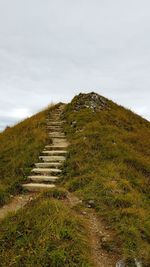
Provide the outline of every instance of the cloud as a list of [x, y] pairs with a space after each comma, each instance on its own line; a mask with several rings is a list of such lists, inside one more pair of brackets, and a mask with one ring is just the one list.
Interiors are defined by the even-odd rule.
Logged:
[[150, 4], [148, 0], [128, 0], [124, 1], [116, 0], [100, 0], [75, 0], [59, 0], [51, 1], [29, 0], [25, 1], [15, 0], [0, 0], [0, 105], [1, 129], [3, 129], [7, 123], [11, 124], [26, 116], [34, 113], [46, 106], [51, 102], [63, 101], [68, 102], [76, 93], [83, 92], [95, 91], [116, 101], [121, 104], [134, 110], [150, 120], [150, 109], [149, 105], [150, 93], [150, 39], [149, 32], [150, 18], [149, 14]]
[[16, 108], [12, 110], [10, 114], [10, 118], [20, 119], [25, 118], [31, 116], [31, 114], [27, 108]]

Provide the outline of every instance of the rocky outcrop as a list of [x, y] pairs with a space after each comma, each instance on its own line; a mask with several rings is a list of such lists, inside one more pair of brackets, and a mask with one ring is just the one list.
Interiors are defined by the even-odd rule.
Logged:
[[84, 94], [80, 93], [79, 95], [75, 97], [73, 101], [74, 111], [77, 111], [86, 108], [93, 110], [93, 111], [98, 110], [102, 110], [110, 107], [108, 105], [108, 100], [96, 93], [92, 92], [90, 93]]

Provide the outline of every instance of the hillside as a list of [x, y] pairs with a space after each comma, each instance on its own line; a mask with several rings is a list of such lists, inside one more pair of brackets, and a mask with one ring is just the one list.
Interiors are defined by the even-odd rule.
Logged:
[[[91, 237], [93, 229], [90, 223], [96, 225], [94, 241], [96, 244], [94, 258], [100, 254], [100, 258], [112, 259], [112, 265], [107, 262], [102, 266], [113, 266], [117, 259], [123, 259], [122, 265], [116, 265], [120, 267], [143, 266], [150, 267], [150, 211], [149, 206], [150, 192], [149, 188], [150, 170], [150, 123], [134, 113], [95, 93], [79, 94], [66, 106], [62, 116], [64, 131], [69, 142], [67, 157], [63, 167], [61, 178], [57, 184], [57, 188], [37, 194], [25, 208], [9, 216], [1, 221], [0, 232], [1, 255], [0, 266], [46, 266], [59, 267], [65, 266], [98, 267], [102, 263], [96, 264], [92, 255]], [[46, 118], [56, 106], [54, 106], [24, 121], [0, 134], [0, 153], [1, 205], [9, 200], [9, 196], [22, 191], [21, 185], [26, 179], [44, 146], [48, 137], [46, 130]], [[105, 229], [109, 234], [104, 236]], [[96, 224], [98, 219], [101, 224]], [[102, 231], [101, 236], [97, 235]]]
[[91, 203], [99, 215], [104, 218], [110, 227], [116, 231], [116, 240], [108, 240], [108, 246], [113, 249], [120, 247], [125, 258], [132, 258], [134, 257], [142, 259], [146, 266], [150, 266], [150, 211], [149, 207], [150, 191], [149, 185], [150, 181], [150, 123], [139, 116], [107, 99], [96, 94], [81, 94], [75, 97], [70, 104], [67, 105], [64, 116], [66, 123], [64, 129], [70, 142], [70, 149], [64, 172], [64, 183], [70, 191], [78, 193], [85, 203]]
[[13, 127], [7, 128], [4, 132], [0, 133], [0, 206], [10, 199], [10, 195], [16, 194], [22, 191], [22, 189], [20, 185], [29, 173], [32, 166], [35, 160], [38, 156], [40, 149], [42, 149], [47, 137], [45, 129], [45, 121], [47, 110], [39, 113], [21, 122]]

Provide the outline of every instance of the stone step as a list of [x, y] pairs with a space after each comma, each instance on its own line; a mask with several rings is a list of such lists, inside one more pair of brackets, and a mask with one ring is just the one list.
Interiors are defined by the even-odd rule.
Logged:
[[51, 138], [53, 136], [58, 138], [59, 137], [60, 137], [63, 138], [61, 137], [65, 138], [65, 137], [64, 133], [63, 133], [59, 131], [57, 132], [58, 131], [53, 132], [55, 131], [49, 131], [48, 134]]
[[61, 162], [65, 161], [66, 158], [63, 156], [40, 156], [39, 159], [43, 160], [45, 162]]
[[39, 175], [33, 175], [35, 176], [32, 175], [27, 177], [29, 178], [27, 179], [31, 179], [29, 180], [40, 183], [41, 182], [54, 182], [58, 180], [59, 178], [57, 176], [53, 176]]
[[54, 145], [58, 145], [59, 143], [59, 145], [63, 143], [63, 144], [67, 144], [66, 138], [53, 137], [53, 141], [52, 139]]
[[64, 150], [62, 149], [67, 148], [68, 144], [66, 143], [64, 144], [61, 145], [61, 143], [59, 146], [55, 145], [47, 145], [46, 144], [45, 149], [49, 149], [53, 151], [54, 150]]
[[55, 186], [54, 184], [50, 184], [38, 183], [27, 183], [29, 184], [24, 184], [22, 185], [24, 189], [25, 189], [32, 192], [41, 191], [54, 188]]
[[60, 116], [55, 116], [54, 118], [54, 116], [51, 118], [47, 118], [46, 121], [49, 122], [60, 122], [61, 124]]
[[47, 128], [46, 130], [48, 134], [52, 133], [56, 133], [59, 134], [57, 133], [63, 134], [63, 133], [62, 129], [58, 129], [54, 128], [56, 129], [50, 128], [49, 129]]
[[62, 129], [60, 128], [47, 128], [47, 131], [51, 132], [49, 133], [54, 132], [64, 134]]
[[54, 116], [51, 118], [47, 118], [47, 121], [57, 121], [61, 122], [60, 117], [61, 116]]
[[55, 131], [51, 131], [50, 130], [49, 135], [59, 135], [65, 137], [65, 134], [63, 132], [59, 131], [53, 132]]
[[47, 125], [63, 125], [64, 122], [60, 121], [48, 120], [47, 121]]
[[63, 171], [62, 170], [54, 168], [35, 168], [31, 170], [31, 172], [38, 173], [45, 173], [46, 175], [46, 173], [50, 174], [51, 173], [59, 174]]
[[52, 128], [62, 128], [62, 125], [60, 123], [59, 125], [57, 124], [55, 125], [48, 125], [45, 127]]
[[57, 126], [52, 126], [48, 125], [50, 126], [46, 126], [46, 129], [52, 131], [54, 131], [59, 132], [57, 131], [61, 132], [64, 130], [59, 126], [55, 127]]
[[51, 151], [45, 150], [41, 153], [43, 154], [54, 155], [66, 155], [67, 151], [63, 150], [53, 150]]
[[49, 133], [49, 138], [56, 138], [54, 139], [58, 138], [56, 139], [61, 139], [65, 140], [65, 136], [58, 135], [54, 134], [56, 135], [50, 134]]
[[67, 139], [63, 139], [59, 138], [61, 139], [57, 138], [53, 138], [52, 141], [53, 141], [53, 145], [56, 146], [61, 146], [63, 143], [63, 147], [64, 145], [67, 146], [68, 144], [65, 140]]
[[35, 163], [35, 166], [38, 168], [48, 168], [48, 167], [57, 169], [63, 165], [59, 162], [41, 162], [39, 163]]
[[61, 111], [57, 111], [57, 112], [50, 113], [46, 116], [49, 118], [49, 117], [52, 118], [56, 115], [58, 116], [59, 114], [59, 116], [63, 113]]

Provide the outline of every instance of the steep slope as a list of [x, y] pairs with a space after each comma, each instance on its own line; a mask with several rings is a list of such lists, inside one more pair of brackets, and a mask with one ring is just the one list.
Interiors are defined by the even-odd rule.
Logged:
[[49, 109], [47, 109], [25, 120], [11, 128], [7, 128], [4, 132], [0, 133], [0, 205], [4, 204], [9, 198], [11, 194], [15, 194], [19, 193], [22, 189], [21, 184], [26, 178], [30, 171], [33, 164], [37, 159], [40, 152], [44, 146], [47, 138], [46, 127], [45, 128], [46, 123], [46, 119], [47, 113]]
[[140, 259], [146, 266], [150, 266], [150, 211], [149, 206], [150, 190], [149, 186], [150, 178], [150, 123], [129, 110], [117, 105], [111, 101], [94, 93], [89, 94], [81, 94], [75, 97], [66, 107], [64, 115], [66, 122], [64, 129], [70, 142], [69, 153], [65, 166], [64, 175], [64, 183], [71, 192], [76, 191], [79, 196], [83, 198], [83, 202], [88, 205], [94, 207], [98, 214], [101, 216], [111, 229], [115, 230], [117, 237], [113, 240], [106, 240], [106, 245], [107, 249], [113, 252], [118, 250], [122, 253], [122, 257], [128, 261], [128, 266], [132, 266], [132, 258]]

